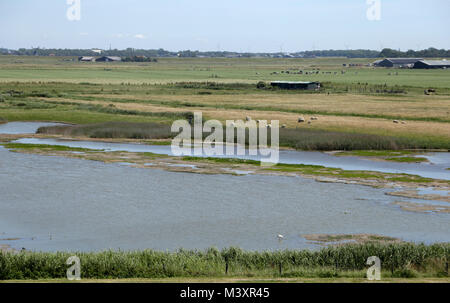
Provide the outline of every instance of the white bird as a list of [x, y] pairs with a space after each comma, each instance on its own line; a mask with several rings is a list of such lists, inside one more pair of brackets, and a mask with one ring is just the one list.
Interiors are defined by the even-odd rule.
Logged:
[[279, 240], [285, 239], [284, 238], [284, 236], [280, 234], [277, 235], [277, 236]]

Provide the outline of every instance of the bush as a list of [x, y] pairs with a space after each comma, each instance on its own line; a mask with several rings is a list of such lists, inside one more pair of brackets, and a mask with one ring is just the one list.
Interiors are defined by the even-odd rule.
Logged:
[[266, 88], [266, 83], [262, 81], [259, 81], [257, 84], [257, 88], [259, 89], [263, 89]]

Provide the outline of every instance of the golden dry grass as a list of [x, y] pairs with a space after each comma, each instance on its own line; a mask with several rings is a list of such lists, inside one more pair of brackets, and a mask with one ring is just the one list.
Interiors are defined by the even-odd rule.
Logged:
[[[272, 111], [244, 110], [222, 109], [199, 107], [189, 107], [188, 111], [200, 111], [207, 119], [217, 119], [222, 121], [229, 120], [245, 119], [247, 115], [254, 119], [273, 120], [280, 120], [280, 125], [285, 124], [289, 128], [303, 127], [316, 129], [335, 130], [372, 134], [387, 135], [412, 136], [417, 134], [421, 135], [438, 136], [450, 139], [450, 123], [433, 122], [425, 121], [406, 121], [406, 124], [396, 123], [389, 119], [371, 118], [347, 116], [319, 115], [315, 115], [318, 119], [310, 124], [304, 123], [298, 125], [297, 120], [300, 114]], [[74, 102], [82, 104], [98, 104], [103, 105], [112, 104], [119, 109], [133, 110], [147, 112], [185, 112], [188, 108], [138, 103], [128, 103], [114, 102], [112, 98], [110, 102], [98, 101], [91, 101], [56, 98], [45, 99], [49, 101], [66, 102]], [[312, 115], [302, 115], [305, 119], [309, 120]]]
[[327, 112], [346, 113], [368, 115], [393, 115], [411, 118], [443, 118], [450, 119], [450, 97], [437, 95], [431, 96], [420, 95], [410, 96], [377, 96], [346, 94], [259, 94], [219, 95], [165, 95], [161, 96], [123, 95], [102, 94], [100, 95], [90, 95], [94, 97], [112, 99], [128, 99], [143, 100], [156, 99], [159, 101], [164, 101], [189, 102], [214, 107], [222, 105], [230, 105], [247, 106], [256, 108], [271, 107], [279, 108], [285, 110], [325, 111]]

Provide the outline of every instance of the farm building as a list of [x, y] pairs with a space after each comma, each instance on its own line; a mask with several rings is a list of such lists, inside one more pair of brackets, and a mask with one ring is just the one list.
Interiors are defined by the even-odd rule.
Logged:
[[296, 82], [288, 81], [273, 81], [269, 84], [273, 87], [277, 87], [283, 89], [295, 89], [312, 90], [316, 90], [320, 89], [320, 83], [318, 82], [306, 82], [300, 81]]
[[375, 66], [379, 66], [379, 64], [384, 60], [382, 59], [378, 60], [377, 60], [371, 63], [373, 64], [370, 65]]
[[121, 61], [121, 57], [113, 56], [105, 56], [101, 57], [95, 60], [97, 62], [117, 62]]
[[94, 57], [82, 56], [83, 57], [79, 57], [78, 60], [82, 62], [94, 62], [95, 60], [95, 58]]
[[444, 68], [442, 69], [450, 68], [450, 61], [442, 60], [421, 60], [423, 61], [419, 61], [414, 64], [413, 68], [418, 69], [433, 69]]
[[422, 58], [387, 58], [380, 61], [380, 60], [374, 62], [373, 65], [379, 67], [386, 67], [405, 68], [411, 68], [417, 62], [423, 60]]

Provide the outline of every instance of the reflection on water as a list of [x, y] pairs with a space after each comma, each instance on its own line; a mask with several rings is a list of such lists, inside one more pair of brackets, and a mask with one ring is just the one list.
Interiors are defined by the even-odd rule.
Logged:
[[[94, 161], [16, 153], [9, 152], [0, 146], [0, 233], [2, 238], [22, 238], [15, 241], [0, 241], [0, 244], [9, 244], [14, 247], [38, 250], [71, 250], [138, 249], [151, 248], [161, 250], [183, 248], [200, 249], [212, 246], [223, 247], [234, 245], [253, 250], [312, 247], [299, 235], [314, 233], [368, 233], [399, 237], [405, 240], [432, 242], [439, 241], [450, 241], [450, 221], [447, 214], [424, 214], [404, 211], [389, 203], [406, 199], [385, 195], [385, 190], [356, 185], [322, 183], [298, 177], [264, 176], [253, 175], [243, 176], [190, 174], [106, 164]], [[279, 244], [277, 234], [283, 234], [285, 239]]]

